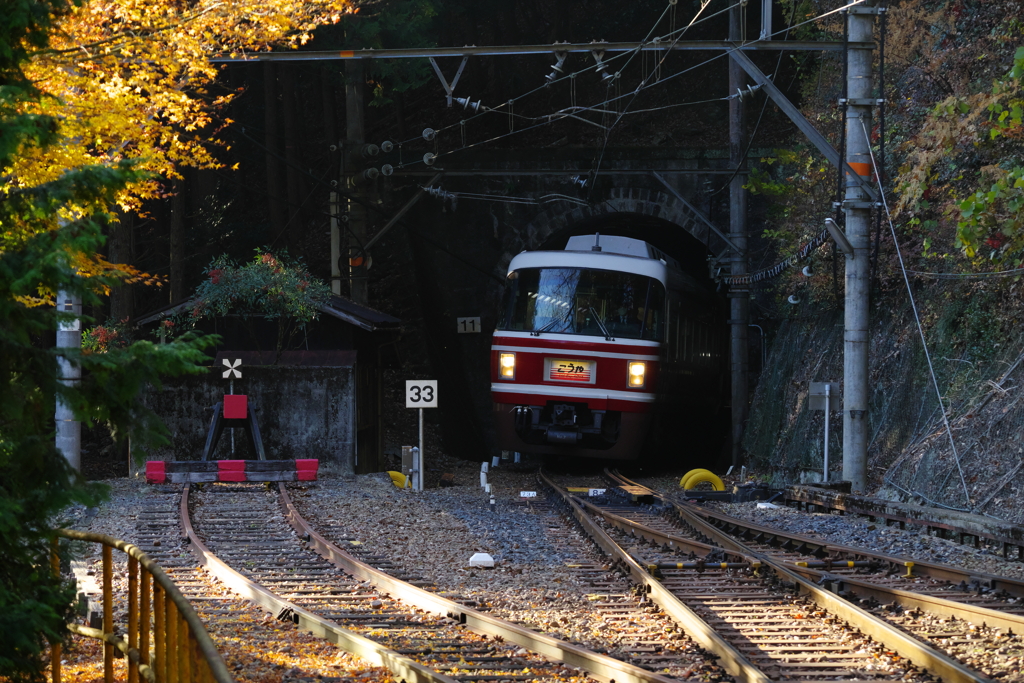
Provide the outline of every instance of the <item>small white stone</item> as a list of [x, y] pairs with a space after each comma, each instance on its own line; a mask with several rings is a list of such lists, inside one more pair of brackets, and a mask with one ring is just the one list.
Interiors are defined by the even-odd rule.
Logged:
[[492, 556], [486, 553], [476, 553], [470, 557], [469, 564], [470, 567], [495, 567], [495, 562]]

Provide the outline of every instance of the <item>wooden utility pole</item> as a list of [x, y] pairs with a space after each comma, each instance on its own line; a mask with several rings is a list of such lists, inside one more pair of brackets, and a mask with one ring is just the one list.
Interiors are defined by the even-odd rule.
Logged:
[[275, 237], [281, 232], [287, 221], [285, 199], [287, 192], [281, 173], [281, 153], [278, 129], [277, 66], [271, 62], [263, 64], [264, 86], [264, 138], [267, 190], [267, 198], [271, 231]]
[[[353, 195], [360, 196], [365, 194], [365, 185], [361, 182], [363, 161], [362, 150], [365, 141], [364, 112], [364, 94], [365, 80], [363, 60], [346, 61], [346, 135], [347, 141], [345, 152], [350, 191]], [[348, 201], [348, 235], [346, 255], [349, 264], [350, 296], [355, 303], [368, 304], [367, 256], [363, 249], [367, 239], [367, 211], [362, 205], [354, 201]]]
[[[108, 260], [115, 264], [134, 264], [134, 214], [127, 212], [118, 212], [117, 219], [111, 222], [110, 227], [108, 246]], [[118, 322], [134, 317], [134, 297], [133, 284], [123, 283], [118, 286], [112, 288], [110, 294], [110, 318]]]
[[[730, 163], [736, 171], [730, 183], [730, 240], [735, 246], [730, 257], [730, 275], [735, 277], [747, 274], [747, 194], [743, 186], [746, 182], [746, 126], [745, 105], [741, 93], [746, 82], [746, 73], [736, 59], [729, 58], [729, 107]], [[742, 466], [742, 439], [748, 412], [749, 391], [748, 382], [748, 353], [749, 291], [748, 285], [731, 285], [728, 294], [730, 305], [730, 359], [731, 381], [732, 465]], [[740, 5], [736, 5], [730, 9], [729, 39], [738, 43], [744, 39]]]
[[305, 237], [306, 223], [304, 205], [306, 190], [302, 167], [302, 160], [300, 142], [303, 138], [302, 119], [298, 110], [303, 106], [299, 99], [302, 90], [296, 87], [297, 70], [289, 65], [281, 65], [281, 94], [287, 206], [287, 241], [296, 253], [301, 253], [299, 246]]
[[185, 243], [187, 227], [186, 222], [187, 203], [186, 198], [187, 185], [183, 168], [182, 177], [174, 180], [172, 184], [171, 213], [169, 227], [169, 303], [180, 303], [185, 297]]
[[[846, 236], [853, 249], [853, 257], [846, 260], [845, 289], [843, 478], [852, 482], [853, 491], [864, 491], [867, 485], [866, 468], [867, 463], [869, 390], [868, 379], [870, 266], [869, 256], [871, 211], [875, 204], [860, 181], [874, 176], [868, 134], [872, 128], [872, 109], [878, 102], [872, 98], [873, 83], [872, 72], [873, 50], [870, 44], [873, 37], [874, 20], [879, 10], [873, 0], [847, 10], [847, 24], [850, 46], [847, 64], [847, 102], [841, 103], [847, 107], [846, 148], [849, 168], [844, 175], [846, 179], [844, 203]], [[851, 177], [851, 170], [861, 177]]]

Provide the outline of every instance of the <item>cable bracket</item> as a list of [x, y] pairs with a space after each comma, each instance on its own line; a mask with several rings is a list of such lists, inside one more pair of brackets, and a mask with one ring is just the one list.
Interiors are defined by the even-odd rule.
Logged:
[[446, 92], [446, 97], [447, 105], [450, 109], [453, 105], [453, 91], [458, 82], [469, 59], [469, 55], [464, 55], [462, 61], [452, 82], [449, 84], [443, 74], [433, 56], [428, 58], [434, 70], [441, 82]]
[[843, 105], [858, 106], [881, 106], [887, 101], [883, 98], [839, 98], [837, 103], [841, 106]]
[[879, 15], [887, 13], [887, 6], [870, 7], [857, 5], [846, 9], [843, 13], [858, 15]]

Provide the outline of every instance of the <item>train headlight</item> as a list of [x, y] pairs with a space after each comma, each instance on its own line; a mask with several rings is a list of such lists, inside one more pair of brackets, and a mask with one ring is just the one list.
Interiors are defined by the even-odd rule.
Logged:
[[628, 363], [628, 387], [637, 388], [643, 387], [645, 383], [646, 363], [641, 361], [632, 361]]
[[499, 376], [503, 379], [515, 379], [515, 353], [499, 353]]

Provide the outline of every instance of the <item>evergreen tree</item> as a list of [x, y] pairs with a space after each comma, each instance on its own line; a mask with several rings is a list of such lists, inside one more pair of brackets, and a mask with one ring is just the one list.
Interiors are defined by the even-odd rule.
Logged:
[[139, 406], [135, 395], [145, 384], [159, 385], [160, 375], [203, 372], [204, 350], [214, 340], [189, 337], [163, 346], [144, 341], [105, 353], [65, 353], [82, 367], [83, 381], [72, 387], [57, 383], [57, 352], [40, 344], [58, 325], [52, 299], [58, 290], [76, 292], [86, 304], [99, 303], [99, 296], [128, 273], [96, 257], [102, 242], [101, 226], [109, 219], [117, 192], [145, 177], [131, 162], [79, 166], [45, 183], [29, 184], [11, 170], [19, 156], [55, 147], [58, 125], [52, 117], [30, 112], [49, 96], [32, 85], [22, 69], [31, 53], [46, 48], [52, 24], [75, 9], [70, 0], [1, 0], [0, 9], [0, 117], [0, 363], [0, 676], [16, 682], [42, 679], [47, 645], [66, 638], [65, 624], [74, 598], [74, 585], [51, 574], [47, 557], [52, 528], [60, 511], [73, 502], [96, 503], [103, 491], [84, 482], [54, 447], [54, 405], [58, 395], [87, 423], [105, 423], [118, 439], [130, 430], [137, 450], [166, 439], [166, 432], [154, 414]]

